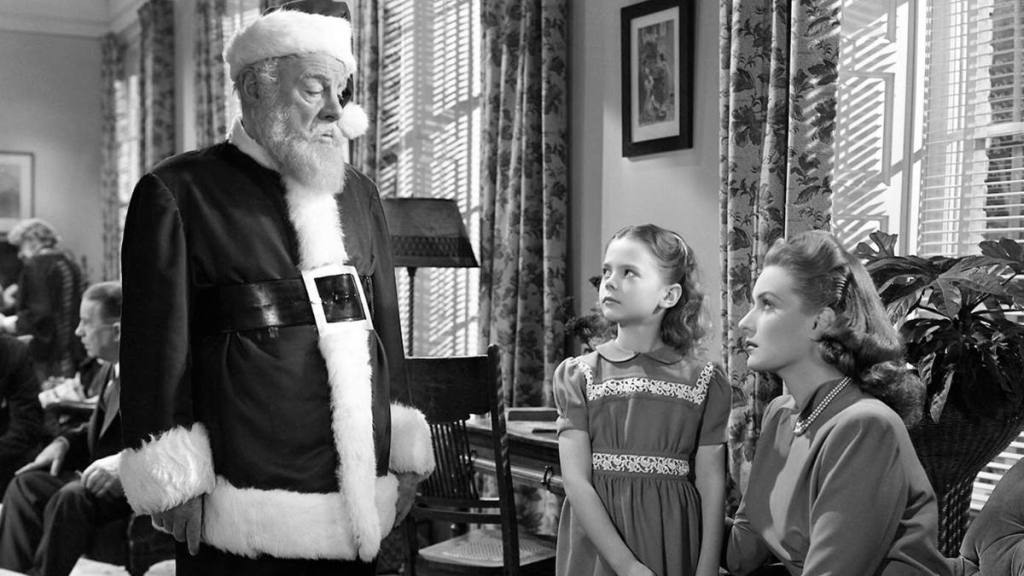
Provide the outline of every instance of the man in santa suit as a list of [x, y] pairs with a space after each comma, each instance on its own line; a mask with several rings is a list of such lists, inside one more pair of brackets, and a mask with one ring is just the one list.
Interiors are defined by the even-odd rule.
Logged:
[[390, 403], [408, 398], [388, 230], [375, 184], [345, 163], [345, 142], [366, 130], [366, 115], [349, 98], [346, 87], [355, 69], [349, 22], [341, 17], [285, 9], [266, 14], [240, 31], [229, 43], [224, 57], [243, 110], [225, 143], [167, 159], [141, 178], [132, 196], [125, 225], [123, 246], [122, 411], [126, 450], [121, 459], [121, 477], [129, 504], [178, 538], [177, 574], [372, 574], [381, 540], [410, 507], [416, 484], [434, 469], [429, 430], [421, 412]]

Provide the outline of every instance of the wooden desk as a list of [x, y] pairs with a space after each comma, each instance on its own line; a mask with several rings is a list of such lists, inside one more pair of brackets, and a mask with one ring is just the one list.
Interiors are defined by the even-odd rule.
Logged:
[[[511, 472], [514, 481], [545, 488], [556, 494], [565, 495], [560, 472], [558, 445], [554, 422], [544, 421], [507, 420]], [[467, 423], [467, 431], [471, 448], [476, 453], [475, 465], [479, 471], [494, 473], [495, 468], [490, 421], [489, 417], [481, 421], [472, 420]]]

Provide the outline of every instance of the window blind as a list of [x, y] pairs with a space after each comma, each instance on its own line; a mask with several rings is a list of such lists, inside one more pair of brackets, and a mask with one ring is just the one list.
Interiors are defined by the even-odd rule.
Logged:
[[[480, 0], [382, 0], [380, 101], [381, 113], [378, 185], [383, 196], [448, 198], [458, 201], [474, 251], [479, 258], [480, 214], [479, 187], [481, 113], [481, 45]], [[420, 268], [415, 275], [414, 355], [478, 354], [478, 269]], [[401, 269], [396, 270], [403, 327], [408, 330], [408, 276]]]
[[934, 0], [929, 2], [926, 37], [926, 51], [924, 140], [919, 215], [918, 253], [925, 254], [963, 254], [976, 251], [979, 240], [1002, 237], [1024, 239], [1024, 99], [1024, 3], [1020, 0]]
[[1005, 473], [1024, 456], [1024, 433], [1014, 441], [995, 459], [986, 466], [978, 475], [975, 481], [972, 494], [971, 507], [972, 511], [980, 511], [988, 499], [995, 486], [1002, 478]]

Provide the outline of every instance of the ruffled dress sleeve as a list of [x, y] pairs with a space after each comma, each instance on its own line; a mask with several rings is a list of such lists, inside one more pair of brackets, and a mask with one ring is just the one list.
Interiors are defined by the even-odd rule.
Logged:
[[592, 368], [580, 357], [573, 357], [565, 360], [558, 366], [553, 377], [553, 396], [558, 413], [557, 428], [559, 434], [568, 429], [576, 429], [589, 433], [589, 423], [586, 393], [587, 385], [592, 379]]

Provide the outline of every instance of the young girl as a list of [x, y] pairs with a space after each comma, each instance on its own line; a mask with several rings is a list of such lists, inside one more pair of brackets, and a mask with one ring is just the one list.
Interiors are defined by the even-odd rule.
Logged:
[[725, 487], [725, 430], [730, 402], [730, 388], [719, 368], [695, 359], [695, 348], [704, 333], [699, 323], [703, 298], [695, 282], [696, 265], [693, 253], [679, 235], [652, 225], [625, 227], [607, 245], [599, 294], [603, 317], [617, 326], [617, 336], [588, 355], [565, 360], [555, 372], [554, 395], [559, 412], [559, 450], [566, 498], [559, 526], [556, 575], [608, 575], [709, 576], [718, 574]]
[[773, 401], [766, 410], [747, 489], [730, 532], [727, 563], [731, 573], [740, 576], [753, 572], [774, 555], [792, 575], [873, 576], [946, 575], [950, 572], [937, 549], [937, 509], [934, 493], [912, 446], [904, 423], [919, 419], [924, 388], [903, 362], [901, 342], [863, 265], [826, 232], [815, 231], [777, 242], [766, 255], [764, 268], [753, 289], [754, 307], [740, 322], [751, 369], [776, 373], [785, 382], [787, 393]]

